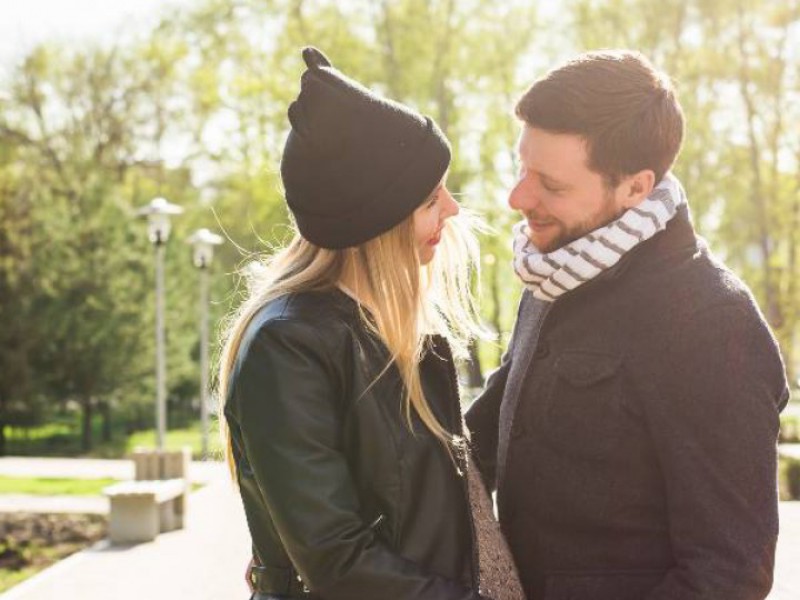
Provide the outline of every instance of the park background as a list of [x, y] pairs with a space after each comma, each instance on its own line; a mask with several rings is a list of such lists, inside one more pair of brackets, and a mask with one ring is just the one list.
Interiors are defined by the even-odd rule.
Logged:
[[[286, 241], [290, 232], [277, 169], [287, 129], [286, 108], [298, 92], [302, 46], [315, 45], [324, 51], [341, 70], [382, 93], [434, 117], [452, 142], [454, 158], [448, 183], [463, 205], [480, 212], [491, 227], [482, 237], [482, 274], [477, 286], [483, 318], [498, 340], [478, 344], [461, 370], [465, 390], [478, 388], [484, 375], [497, 364], [513, 321], [521, 288], [510, 266], [510, 227], [517, 217], [505, 204], [514, 176], [514, 154], [519, 125], [512, 112], [517, 97], [549, 68], [583, 50], [620, 47], [638, 49], [673, 78], [687, 117], [686, 141], [674, 169], [686, 189], [695, 226], [716, 254], [749, 284], [779, 342], [794, 386], [800, 365], [800, 8], [799, 0], [571, 0], [543, 2], [516, 0], [147, 0], [127, 12], [87, 0], [57, 3], [32, 0], [22, 7], [0, 0], [0, 129], [0, 455], [124, 458], [136, 445], [154, 444], [155, 318], [153, 251], [137, 209], [162, 196], [186, 211], [173, 219], [166, 264], [168, 446], [192, 445], [197, 458], [218, 458], [200, 455], [198, 277], [186, 238], [202, 226], [225, 236], [211, 267], [212, 354], [216, 356], [223, 317], [243, 299], [244, 285], [238, 274], [254, 256]], [[783, 497], [800, 497], [800, 468], [786, 456]], [[796, 442], [800, 429], [794, 402], [783, 420], [782, 442]], [[42, 24], [20, 35], [21, 22]], [[0, 480], [9, 490], [20, 482]]]

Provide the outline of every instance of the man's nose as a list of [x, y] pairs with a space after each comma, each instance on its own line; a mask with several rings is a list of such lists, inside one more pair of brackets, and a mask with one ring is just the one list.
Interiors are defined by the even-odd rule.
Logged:
[[537, 203], [528, 176], [520, 178], [515, 184], [509, 195], [508, 202], [509, 207], [514, 210], [521, 211], [531, 210]]

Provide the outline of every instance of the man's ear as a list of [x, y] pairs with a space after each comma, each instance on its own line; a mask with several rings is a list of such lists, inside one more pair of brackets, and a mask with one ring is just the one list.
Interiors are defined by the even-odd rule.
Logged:
[[650, 195], [655, 185], [655, 175], [653, 171], [649, 169], [645, 169], [634, 174], [625, 177], [620, 187], [622, 206], [627, 209], [637, 206]]

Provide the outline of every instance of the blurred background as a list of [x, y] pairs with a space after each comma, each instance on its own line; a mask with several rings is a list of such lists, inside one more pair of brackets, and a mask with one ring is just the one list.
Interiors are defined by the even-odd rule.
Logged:
[[[223, 317], [241, 301], [244, 289], [236, 272], [254, 255], [288, 239], [287, 217], [277, 169], [287, 129], [286, 108], [299, 91], [300, 48], [311, 43], [324, 51], [341, 70], [377, 90], [433, 116], [452, 141], [455, 155], [448, 184], [464, 205], [480, 212], [494, 229], [482, 236], [483, 273], [477, 286], [485, 323], [498, 334], [497, 342], [478, 345], [462, 373], [467, 396], [497, 364], [515, 315], [520, 286], [510, 267], [510, 227], [516, 218], [506, 205], [519, 126], [512, 112], [517, 97], [549, 68], [583, 50], [617, 47], [638, 49], [673, 77], [686, 113], [688, 134], [674, 170], [686, 188], [695, 225], [717, 254], [750, 285], [781, 346], [792, 383], [798, 376], [800, 289], [800, 2], [796, 0], [507, 0], [140, 0], [135, 3], [44, 0], [0, 1], [0, 455], [124, 457], [137, 445], [154, 444], [155, 310], [153, 247], [137, 211], [159, 196], [185, 210], [173, 218], [165, 265], [167, 445], [192, 445], [196, 459], [216, 455], [216, 435], [206, 456], [201, 449], [201, 348], [198, 276], [186, 239], [200, 227], [224, 236], [210, 267], [210, 339], [212, 372]], [[796, 442], [800, 428], [794, 403], [784, 418], [782, 442]], [[784, 497], [800, 496], [800, 468], [788, 458], [782, 469], [796, 479], [784, 484]]]

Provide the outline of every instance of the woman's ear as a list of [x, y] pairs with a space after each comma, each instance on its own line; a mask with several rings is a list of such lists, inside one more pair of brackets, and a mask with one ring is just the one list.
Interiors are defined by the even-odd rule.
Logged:
[[622, 206], [627, 209], [637, 206], [645, 199], [649, 196], [655, 186], [655, 175], [653, 171], [649, 169], [645, 169], [625, 178], [622, 184]]

